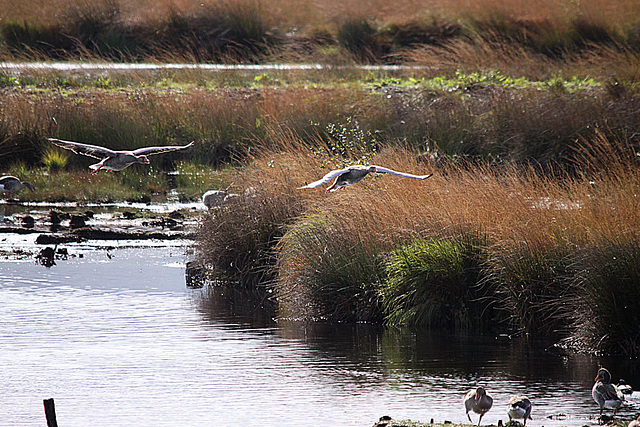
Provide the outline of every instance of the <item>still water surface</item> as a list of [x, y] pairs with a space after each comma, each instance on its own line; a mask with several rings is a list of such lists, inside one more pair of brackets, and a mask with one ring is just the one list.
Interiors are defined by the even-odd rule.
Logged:
[[[61, 261], [49, 269], [29, 259], [0, 260], [0, 425], [45, 426], [42, 399], [54, 397], [59, 425], [68, 426], [371, 426], [382, 414], [402, 419], [462, 422], [466, 420], [461, 399], [465, 391], [478, 383], [486, 386], [494, 398], [494, 407], [482, 420], [488, 424], [506, 420], [506, 402], [512, 393], [526, 393], [534, 403], [532, 426], [579, 426], [596, 424], [597, 409], [589, 394], [598, 363], [607, 363], [615, 379], [622, 377], [640, 389], [640, 375], [635, 362], [561, 354], [555, 349], [532, 348], [508, 337], [477, 337], [380, 329], [369, 325], [334, 325], [275, 322], [251, 304], [239, 304], [205, 289], [186, 289], [184, 275], [185, 247], [118, 247], [107, 250], [78, 247], [69, 250], [84, 256]], [[640, 410], [640, 400], [631, 399], [619, 414], [628, 419]]]

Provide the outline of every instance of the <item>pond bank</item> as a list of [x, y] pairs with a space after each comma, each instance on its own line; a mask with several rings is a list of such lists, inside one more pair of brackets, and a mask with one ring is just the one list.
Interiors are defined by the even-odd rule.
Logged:
[[[140, 245], [152, 245], [152, 241], [165, 241], [190, 240], [194, 238], [201, 207], [196, 203], [186, 204], [169, 203], [149, 205], [140, 204], [84, 205], [72, 204], [18, 203], [0, 203], [0, 236], [3, 236], [4, 247], [0, 249], [0, 254], [6, 257], [22, 257], [36, 255], [36, 258], [49, 255], [52, 259], [56, 250], [66, 255], [66, 250], [58, 246], [68, 244], [88, 244], [99, 240], [103, 244], [109, 243], [137, 241]], [[52, 244], [55, 248], [41, 248]]]

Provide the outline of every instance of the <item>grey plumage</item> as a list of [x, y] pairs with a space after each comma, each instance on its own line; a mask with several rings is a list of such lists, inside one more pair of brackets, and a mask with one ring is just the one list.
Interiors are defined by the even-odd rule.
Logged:
[[619, 379], [619, 380], [616, 386], [620, 390], [623, 395], [632, 395], [633, 393], [633, 389], [629, 383], [628, 385], [624, 379]]
[[469, 412], [472, 411], [480, 415], [478, 423], [478, 427], [480, 425], [483, 415], [491, 409], [493, 402], [492, 397], [487, 393], [483, 387], [477, 387], [476, 389], [472, 389], [465, 395], [464, 400], [465, 409], [470, 422], [472, 422]]
[[614, 384], [611, 384], [611, 375], [608, 370], [604, 368], [600, 368], [595, 379], [595, 383], [592, 389], [592, 396], [594, 400], [599, 406], [601, 416], [604, 409], [613, 409], [613, 416], [615, 417], [616, 410], [621, 406], [624, 401], [624, 397], [623, 395]]
[[344, 187], [358, 183], [370, 173], [387, 173], [402, 177], [420, 180], [424, 180], [434, 174], [421, 175], [417, 175], [401, 172], [375, 165], [368, 166], [358, 165], [354, 165], [346, 168], [334, 170], [328, 173], [320, 179], [304, 186], [298, 189], [314, 188], [326, 183], [335, 178], [335, 180], [331, 186], [327, 188], [326, 192], [332, 192]]
[[516, 395], [511, 397], [509, 401], [509, 406], [508, 415], [510, 420], [515, 419], [523, 419], [524, 426], [526, 426], [527, 419], [532, 419], [530, 415], [532, 409], [532, 405], [529, 399], [525, 396], [520, 396]]
[[0, 191], [7, 194], [10, 199], [14, 193], [23, 189], [24, 188], [28, 188], [31, 192], [35, 191], [35, 187], [30, 183], [26, 181], [22, 181], [18, 178], [13, 176], [2, 176], [0, 179]]
[[95, 158], [101, 161], [89, 166], [96, 173], [102, 169], [109, 171], [120, 171], [135, 163], [149, 164], [150, 162], [147, 156], [174, 151], [182, 150], [190, 147], [195, 143], [193, 142], [184, 146], [169, 146], [147, 147], [141, 148], [134, 150], [112, 150], [105, 147], [62, 140], [54, 138], [47, 138], [54, 145], [73, 151], [75, 153]]

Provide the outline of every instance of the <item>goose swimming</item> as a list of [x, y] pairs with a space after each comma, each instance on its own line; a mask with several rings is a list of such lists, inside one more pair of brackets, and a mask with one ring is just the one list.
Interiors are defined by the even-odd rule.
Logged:
[[55, 145], [72, 151], [75, 153], [102, 160], [99, 162], [88, 167], [96, 174], [100, 169], [113, 172], [122, 170], [134, 163], [149, 164], [150, 162], [147, 156], [174, 151], [182, 150], [191, 147], [194, 143], [194, 141], [184, 146], [169, 146], [145, 147], [134, 150], [125, 150], [117, 151], [109, 149], [105, 147], [80, 143], [52, 138], [47, 139]]
[[318, 180], [299, 188], [299, 189], [314, 188], [326, 183], [335, 178], [335, 180], [331, 186], [327, 188], [326, 192], [331, 192], [359, 182], [363, 179], [370, 173], [387, 173], [402, 177], [420, 180], [424, 180], [434, 174], [422, 175], [417, 175], [401, 172], [375, 165], [370, 166], [354, 165], [346, 168], [334, 170], [326, 174], [325, 176]]

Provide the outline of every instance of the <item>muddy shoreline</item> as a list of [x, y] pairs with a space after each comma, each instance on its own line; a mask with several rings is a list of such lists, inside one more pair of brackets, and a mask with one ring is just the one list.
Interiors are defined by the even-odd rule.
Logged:
[[150, 205], [130, 205], [124, 204], [115, 206], [97, 205], [88, 206], [71, 204], [62, 206], [56, 205], [21, 203], [0, 203], [0, 253], [4, 258], [29, 256], [42, 257], [58, 257], [65, 252], [64, 245], [78, 245], [101, 246], [132, 241], [140, 242], [190, 240], [194, 239], [202, 209], [198, 206], [172, 203], [165, 203]]

